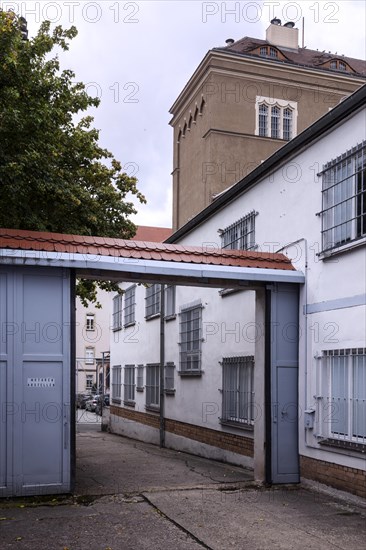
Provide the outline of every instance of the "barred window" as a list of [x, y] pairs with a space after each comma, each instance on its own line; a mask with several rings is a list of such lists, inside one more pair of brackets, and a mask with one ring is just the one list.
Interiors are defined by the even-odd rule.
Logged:
[[153, 284], [146, 288], [145, 318], [148, 318], [160, 314], [160, 300], [161, 284]]
[[113, 331], [121, 330], [122, 328], [122, 296], [123, 295], [119, 294], [113, 298], [113, 324], [112, 322]]
[[264, 137], [270, 137], [273, 139], [282, 139], [287, 141], [292, 139], [296, 133], [296, 129], [297, 103], [275, 98], [268, 98], [257, 96], [256, 101], [256, 129], [255, 134]]
[[268, 106], [262, 103], [259, 107], [259, 136], [267, 137], [268, 133], [268, 128], [267, 130], [268, 124]]
[[124, 403], [130, 404], [135, 402], [135, 365], [125, 365], [124, 370]]
[[258, 213], [259, 212], [253, 211], [233, 224], [224, 229], [219, 231], [222, 240], [221, 244], [222, 248], [244, 250], [252, 250], [256, 248], [255, 239], [255, 218]]
[[366, 349], [351, 349], [324, 351], [321, 358], [320, 374], [321, 384], [318, 403], [319, 428], [320, 434], [323, 438], [329, 438], [349, 443], [366, 444]]
[[121, 365], [116, 365], [112, 367], [112, 384], [111, 388], [112, 392], [112, 401], [119, 403], [121, 402], [121, 382], [122, 384], [121, 375], [122, 369]]
[[142, 392], [144, 387], [143, 380], [144, 366], [142, 365], [138, 365], [137, 368], [137, 374], [136, 387], [136, 391], [141, 392]]
[[166, 394], [173, 394], [175, 393], [174, 382], [174, 377], [175, 367], [174, 363], [167, 363], [165, 366], [164, 370], [165, 378], [164, 390]]
[[159, 364], [146, 364], [146, 408], [159, 409], [160, 405], [160, 381]]
[[322, 223], [322, 242], [323, 252], [346, 244], [366, 236], [366, 140], [363, 143], [324, 166], [322, 173], [322, 209], [321, 213]]
[[241, 356], [239, 357], [231, 357], [223, 358], [222, 365], [222, 381], [223, 385], [222, 394], [222, 413], [221, 422], [232, 422], [250, 426], [254, 424], [254, 356]]
[[280, 137], [280, 108], [275, 106], [271, 108], [271, 137], [277, 139]]
[[170, 317], [175, 316], [175, 299], [176, 289], [175, 285], [167, 285], [165, 288], [165, 317]]
[[293, 127], [293, 113], [292, 109], [286, 108], [283, 112], [283, 139], [288, 141], [292, 139]]
[[199, 373], [201, 370], [201, 354], [202, 332], [202, 306], [201, 302], [199, 302], [182, 308], [180, 314], [180, 371], [183, 373]]
[[135, 323], [135, 289], [135, 285], [134, 285], [126, 289], [125, 293], [124, 304], [124, 325], [127, 326]]

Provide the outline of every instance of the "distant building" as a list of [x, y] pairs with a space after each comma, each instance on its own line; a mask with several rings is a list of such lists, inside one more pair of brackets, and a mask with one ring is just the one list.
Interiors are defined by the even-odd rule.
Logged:
[[208, 52], [170, 109], [172, 115], [171, 124], [174, 130], [173, 187], [173, 229], [176, 230], [213, 201], [218, 194], [244, 177], [277, 150], [363, 84], [366, 79], [366, 62], [341, 55], [302, 48], [298, 46], [298, 31], [291, 22], [281, 26], [280, 20], [274, 18], [266, 32], [266, 40], [245, 37], [237, 41], [227, 40], [227, 46], [214, 48]]

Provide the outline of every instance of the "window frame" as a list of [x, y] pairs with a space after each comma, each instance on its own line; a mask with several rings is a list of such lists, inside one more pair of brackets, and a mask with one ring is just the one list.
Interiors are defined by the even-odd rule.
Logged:
[[222, 367], [222, 405], [220, 423], [231, 425], [242, 428], [252, 430], [254, 429], [254, 376], [255, 360], [253, 355], [246, 356], [235, 356], [223, 358], [221, 363]]
[[95, 331], [95, 314], [91, 313], [87, 313], [86, 316], [85, 325], [86, 331]]
[[111, 394], [111, 401], [114, 403], [121, 403], [122, 397], [122, 365], [112, 365], [112, 371]]
[[[256, 96], [255, 113], [256, 118], [255, 131], [255, 135], [261, 137], [267, 137], [273, 139], [278, 139], [288, 141], [297, 135], [297, 115], [298, 111], [297, 102], [261, 96]], [[276, 119], [276, 124], [273, 123]]]
[[95, 363], [96, 358], [95, 357], [95, 348], [91, 346], [87, 346], [85, 349], [85, 364], [88, 365], [94, 365]]
[[244, 216], [225, 228], [218, 231], [221, 238], [221, 248], [235, 250], [256, 250], [257, 246], [255, 240], [255, 230], [257, 211], [253, 210]]
[[124, 327], [133, 326], [136, 322], [135, 316], [136, 312], [136, 285], [132, 285], [126, 289], [124, 295], [124, 304], [123, 311]]
[[123, 326], [122, 319], [122, 311], [123, 313], [122, 304], [122, 294], [117, 294], [117, 295], [113, 297], [113, 304], [112, 325], [112, 329], [114, 332], [117, 331], [122, 330]]
[[332, 161], [324, 165], [322, 171], [318, 174], [322, 181], [322, 209], [318, 214], [321, 218], [322, 249], [319, 255], [326, 255], [347, 249], [357, 243], [362, 244], [366, 242], [366, 139], [360, 144], [354, 147]]
[[175, 389], [175, 366], [174, 362], [167, 362], [164, 367], [164, 393], [167, 395], [174, 395], [176, 390]]
[[168, 321], [176, 318], [176, 285], [172, 284], [167, 284], [169, 285], [165, 285], [165, 320]]
[[[180, 319], [179, 326], [179, 374], [185, 376], [200, 376], [202, 372], [202, 314], [203, 306], [201, 300], [181, 307], [179, 315]], [[197, 366], [192, 366], [193, 362]], [[187, 328], [187, 330], [182, 329]]]
[[144, 388], [144, 365], [140, 364], [138, 366], [137, 364], [136, 381], [136, 392], [143, 392]]
[[[85, 390], [87, 391], [92, 390], [94, 383], [94, 376], [91, 374], [86, 374], [85, 385]], [[88, 385], [88, 382], [91, 382], [91, 384], [89, 383]]]
[[160, 410], [160, 363], [151, 363], [146, 365], [146, 382], [145, 387], [146, 391], [145, 398], [145, 409], [150, 410], [157, 412]]
[[161, 292], [161, 284], [155, 282], [146, 288], [145, 299], [145, 319], [147, 320], [159, 317], [161, 312], [160, 296]]
[[130, 406], [135, 406], [135, 365], [131, 364], [126, 364], [123, 369], [124, 373], [123, 386], [123, 404]]

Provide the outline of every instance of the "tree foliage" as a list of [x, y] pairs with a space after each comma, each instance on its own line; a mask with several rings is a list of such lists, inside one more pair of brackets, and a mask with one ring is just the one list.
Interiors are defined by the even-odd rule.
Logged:
[[[88, 95], [82, 82], [75, 82], [75, 74], [69, 70], [61, 70], [58, 56], [52, 51], [57, 47], [64, 51], [69, 50], [69, 42], [78, 34], [75, 27], [65, 30], [59, 25], [51, 32], [50, 23], [44, 21], [35, 37], [30, 40], [23, 40], [18, 19], [0, 11], [0, 227], [89, 235], [130, 238], [136, 233], [136, 227], [128, 217], [136, 211], [131, 199], [133, 194], [141, 203], [146, 201], [137, 188], [137, 180], [124, 172], [120, 163], [111, 152], [98, 146], [99, 132], [92, 126], [93, 118], [85, 113], [90, 107], [98, 107], [100, 100]], [[89, 282], [79, 286], [79, 293], [84, 302], [86, 298], [96, 301], [95, 288]]]

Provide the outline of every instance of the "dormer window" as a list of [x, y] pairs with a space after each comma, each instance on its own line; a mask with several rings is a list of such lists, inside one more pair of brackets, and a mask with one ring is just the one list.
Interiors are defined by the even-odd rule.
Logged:
[[350, 72], [350, 70], [346, 63], [340, 60], [332, 60], [331, 62], [330, 60], [329, 68], [333, 70], [336, 70], [344, 72]]
[[277, 58], [278, 57], [278, 53], [276, 49], [272, 47], [270, 47], [269, 50], [269, 56], [273, 58]]
[[276, 48], [267, 46], [261, 46], [259, 52], [260, 56], [264, 57], [277, 58], [278, 58], [278, 52]]
[[338, 64], [338, 69], [341, 71], [347, 71], [347, 67], [345, 63], [341, 61], [339, 61]]

